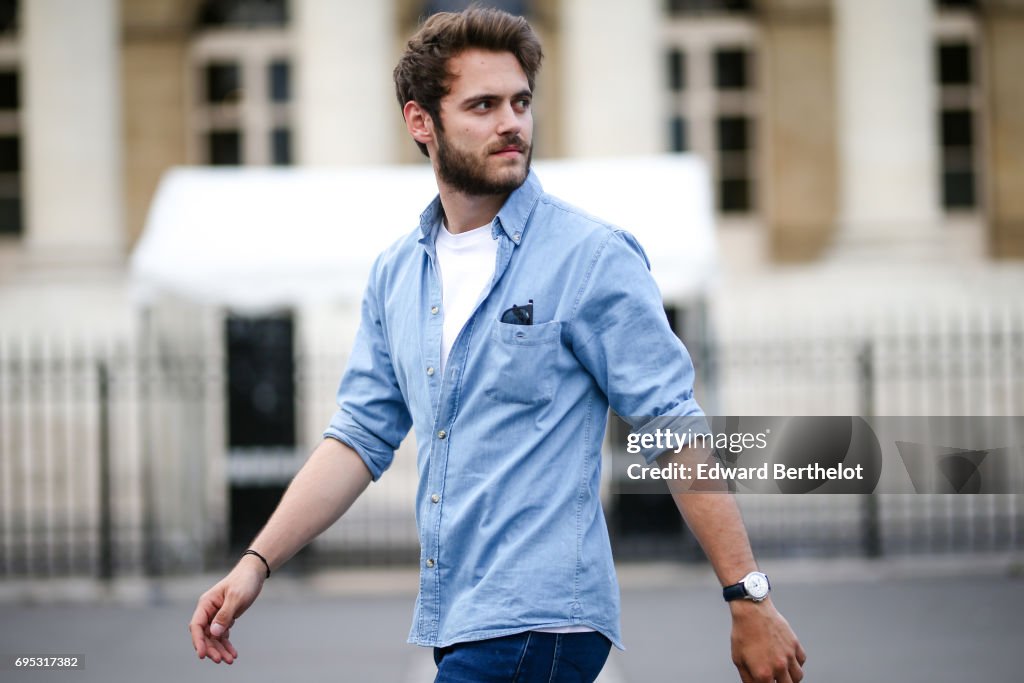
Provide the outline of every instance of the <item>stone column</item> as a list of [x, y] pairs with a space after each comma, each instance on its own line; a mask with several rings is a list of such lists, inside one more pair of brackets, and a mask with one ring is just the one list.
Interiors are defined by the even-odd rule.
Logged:
[[937, 236], [939, 209], [937, 167], [937, 138], [933, 71], [932, 0], [834, 0], [838, 102], [839, 174], [839, 212], [840, 244], [855, 246], [885, 246], [887, 250], [899, 244], [924, 245]]
[[772, 254], [775, 259], [785, 261], [812, 260], [820, 255], [834, 235], [837, 199], [834, 61], [830, 0], [770, 0], [761, 4], [763, 21], [762, 43], [763, 71], [767, 87], [763, 88], [764, 108], [765, 157], [762, 192]]
[[659, 0], [561, 0], [559, 25], [563, 33], [560, 45], [562, 96], [561, 106], [563, 150], [571, 157], [653, 154], [665, 151], [667, 124], [664, 119], [663, 60], [659, 28], [663, 3]]
[[149, 0], [145, 3], [122, 1], [122, 75], [123, 110], [126, 123], [124, 137], [125, 236], [128, 244], [133, 245], [140, 236], [160, 179], [169, 167], [188, 163], [187, 142], [190, 135], [186, 97], [187, 84], [186, 71], [190, 34], [196, 19], [194, 3], [177, 0]]
[[30, 263], [49, 265], [89, 264], [119, 262], [122, 257], [122, 162], [118, 0], [34, 0], [21, 3], [24, 35], [24, 116], [23, 154], [26, 183], [26, 244]]
[[327, 165], [389, 163], [396, 160], [398, 134], [402, 131], [400, 110], [395, 100], [392, 76], [396, 26], [395, 0], [294, 0], [292, 5], [296, 54], [297, 162], [304, 165]]
[[989, 126], [987, 146], [988, 204], [986, 208], [990, 223], [990, 248], [995, 258], [1024, 259], [1024, 143], [1024, 80], [1021, 76], [1021, 66], [1024, 62], [1024, 0], [986, 0], [983, 15], [983, 42], [987, 64], [986, 102]]

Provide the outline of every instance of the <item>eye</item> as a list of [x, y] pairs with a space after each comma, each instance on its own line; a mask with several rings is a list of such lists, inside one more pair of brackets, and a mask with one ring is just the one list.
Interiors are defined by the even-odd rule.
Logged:
[[477, 111], [486, 111], [491, 108], [491, 102], [487, 100], [483, 100], [474, 104], [470, 109]]

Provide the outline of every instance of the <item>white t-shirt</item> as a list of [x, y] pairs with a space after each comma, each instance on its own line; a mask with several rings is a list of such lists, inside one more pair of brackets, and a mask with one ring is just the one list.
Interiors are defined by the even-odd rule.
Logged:
[[497, 251], [497, 241], [492, 238], [489, 224], [457, 235], [449, 233], [443, 224], [436, 232], [435, 246], [442, 283], [442, 298], [444, 315], [441, 351], [441, 369], [443, 373], [451, 349], [457, 337], [475, 308], [484, 290], [493, 277]]
[[[451, 349], [457, 337], [475, 308], [484, 290], [493, 276], [497, 252], [497, 241], [492, 238], [489, 224], [458, 234], [450, 234], [443, 224], [436, 232], [435, 247], [442, 282], [443, 322], [441, 358], [441, 369], [443, 373]], [[548, 629], [536, 629], [543, 632], [564, 633], [585, 632], [594, 630], [585, 626], [565, 626]]]

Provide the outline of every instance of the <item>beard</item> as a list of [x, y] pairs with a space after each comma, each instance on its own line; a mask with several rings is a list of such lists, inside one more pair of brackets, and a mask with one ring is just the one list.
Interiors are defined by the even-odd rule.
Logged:
[[[437, 171], [440, 179], [454, 190], [467, 195], [500, 195], [512, 192], [524, 183], [528, 175], [532, 158], [532, 146], [517, 135], [506, 136], [497, 144], [487, 149], [483, 157], [479, 158], [450, 144], [443, 131], [437, 130]], [[525, 156], [525, 163], [520, 167], [507, 167], [488, 173], [487, 163], [492, 153], [513, 145], [519, 147]]]

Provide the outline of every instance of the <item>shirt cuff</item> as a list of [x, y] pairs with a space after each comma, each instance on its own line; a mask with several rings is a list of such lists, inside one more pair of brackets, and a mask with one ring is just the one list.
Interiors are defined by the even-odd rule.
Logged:
[[394, 455], [393, 451], [389, 454], [375, 453], [355, 439], [333, 427], [329, 427], [323, 434], [323, 438], [332, 438], [352, 448], [365, 464], [371, 475], [373, 481], [377, 481], [383, 473], [390, 465]]
[[688, 415], [671, 415], [652, 417], [631, 418], [630, 423], [640, 424], [628, 438], [640, 448], [639, 452], [649, 466], [653, 464], [657, 458], [666, 452], [678, 453], [692, 444], [696, 436], [712, 434], [705, 415], [701, 413]]

